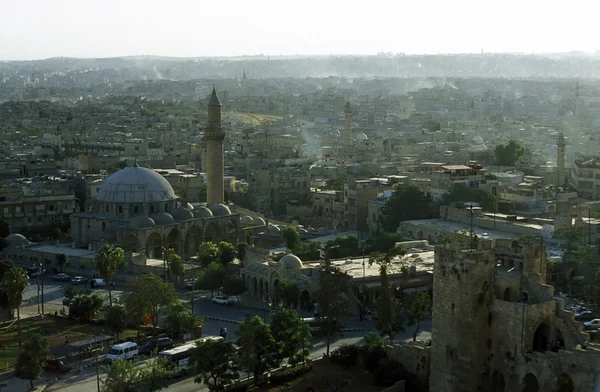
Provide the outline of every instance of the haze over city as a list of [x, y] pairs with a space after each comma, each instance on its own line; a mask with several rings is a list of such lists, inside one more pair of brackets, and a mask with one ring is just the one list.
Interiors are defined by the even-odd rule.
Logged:
[[566, 3], [549, 3], [541, 0], [489, 2], [470, 0], [453, 1], [433, 0], [413, 2], [379, 0], [367, 2], [309, 0], [299, 3], [270, 0], [247, 1], [135, 0], [80, 1], [76, 0], [2, 0], [2, 21], [0, 28], [0, 60], [28, 60], [62, 56], [71, 57], [108, 57], [138, 55], [150, 55], [179, 57], [264, 55], [310, 55], [375, 54], [381, 52], [417, 54], [500, 52], [516, 52], [529, 53], [581, 51], [593, 52], [598, 49], [597, 38], [600, 34], [596, 18], [598, 5], [591, 1], [577, 0]]

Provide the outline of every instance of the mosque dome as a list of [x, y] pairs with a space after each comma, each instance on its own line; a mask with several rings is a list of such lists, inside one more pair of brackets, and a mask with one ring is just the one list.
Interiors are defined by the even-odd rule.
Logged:
[[173, 210], [171, 214], [176, 221], [182, 221], [195, 218], [193, 212], [186, 208], [177, 208]]
[[6, 243], [7, 242], [9, 246], [16, 246], [29, 244], [30, 241], [25, 237], [21, 234], [14, 233], [16, 234], [11, 234], [6, 237], [5, 238]]
[[194, 206], [190, 203], [188, 203], [190, 202], [186, 203], [185, 207], [183, 207], [191, 211], [194, 210]]
[[292, 254], [289, 254], [284, 256], [279, 260], [279, 264], [281, 268], [286, 269], [299, 269], [303, 268], [302, 262], [300, 258]]
[[243, 216], [240, 221], [241, 225], [252, 225], [253, 223], [253, 218], [250, 216]]
[[138, 216], [136, 217], [130, 221], [129, 226], [133, 228], [140, 229], [153, 227], [155, 226], [155, 222], [152, 218], [145, 216]]
[[364, 141], [368, 140], [368, 136], [365, 133], [361, 132], [357, 134], [356, 139], [358, 141]]
[[159, 213], [157, 213], [150, 216], [154, 221], [157, 225], [166, 225], [175, 223], [175, 219], [174, 218], [171, 214], [163, 212]]
[[260, 217], [257, 217], [253, 219], [253, 224], [257, 226], [265, 226], [266, 224], [265, 220], [264, 219]]
[[113, 203], [149, 203], [169, 201], [177, 198], [172, 187], [166, 179], [158, 173], [150, 169], [136, 166], [134, 167], [127, 167], [113, 174], [104, 180], [98, 191], [96, 198], [97, 201]]
[[209, 207], [209, 210], [212, 212], [213, 216], [227, 216], [231, 215], [231, 213], [230, 209], [226, 206], [222, 204], [214, 204]]
[[483, 144], [484, 142], [483, 138], [481, 136], [477, 135], [478, 136], [473, 137], [472, 142], [476, 144]]
[[269, 225], [267, 232], [272, 235], [279, 235], [281, 231], [281, 230], [278, 226], [274, 225]]
[[204, 218], [212, 218], [213, 216], [213, 212], [209, 209], [205, 207], [201, 207], [201, 208], [195, 210], [195, 214], [197, 217]]

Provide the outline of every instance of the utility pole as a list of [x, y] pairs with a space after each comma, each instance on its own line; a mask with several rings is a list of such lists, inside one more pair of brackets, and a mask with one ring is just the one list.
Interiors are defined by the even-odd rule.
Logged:
[[[41, 280], [41, 314], [43, 318], [44, 312], [44, 280], [42, 275]], [[41, 260], [39, 265], [40, 267], [40, 273], [38, 276], [38, 280], [40, 280], [40, 276], [44, 270], [44, 264]]]
[[166, 266], [167, 262], [167, 252], [166, 247], [164, 247], [162, 248], [163, 254], [163, 277], [165, 284], [167, 281], [167, 270]]
[[40, 282], [41, 266], [40, 268], [38, 264], [37, 284], [37, 311], [39, 315], [40, 313]]
[[474, 248], [474, 240], [473, 221], [473, 205], [471, 205], [470, 208], [470, 251], [473, 252]]

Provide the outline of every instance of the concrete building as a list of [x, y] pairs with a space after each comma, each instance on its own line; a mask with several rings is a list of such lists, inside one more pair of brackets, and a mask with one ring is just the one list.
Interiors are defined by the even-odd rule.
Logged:
[[571, 172], [571, 176], [573, 184], [578, 193], [579, 197], [590, 200], [600, 200], [600, 161], [596, 158], [592, 158], [590, 159], [576, 159], [574, 162], [574, 166]]

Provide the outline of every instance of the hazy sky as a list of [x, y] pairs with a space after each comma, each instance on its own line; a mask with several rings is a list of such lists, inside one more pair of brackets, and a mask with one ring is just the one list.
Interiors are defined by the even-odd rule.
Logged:
[[130, 55], [199, 56], [228, 56], [262, 54], [374, 54], [380, 52], [429, 53], [484, 52], [556, 52], [576, 50], [593, 51], [600, 49], [600, 26], [597, 0], [572, 0], [568, 2], [533, 0], [391, 0], [387, 1], [331, 0], [214, 0], [0, 0], [0, 60], [19, 59], [35, 59], [59, 56], [82, 57], [106, 57]]

